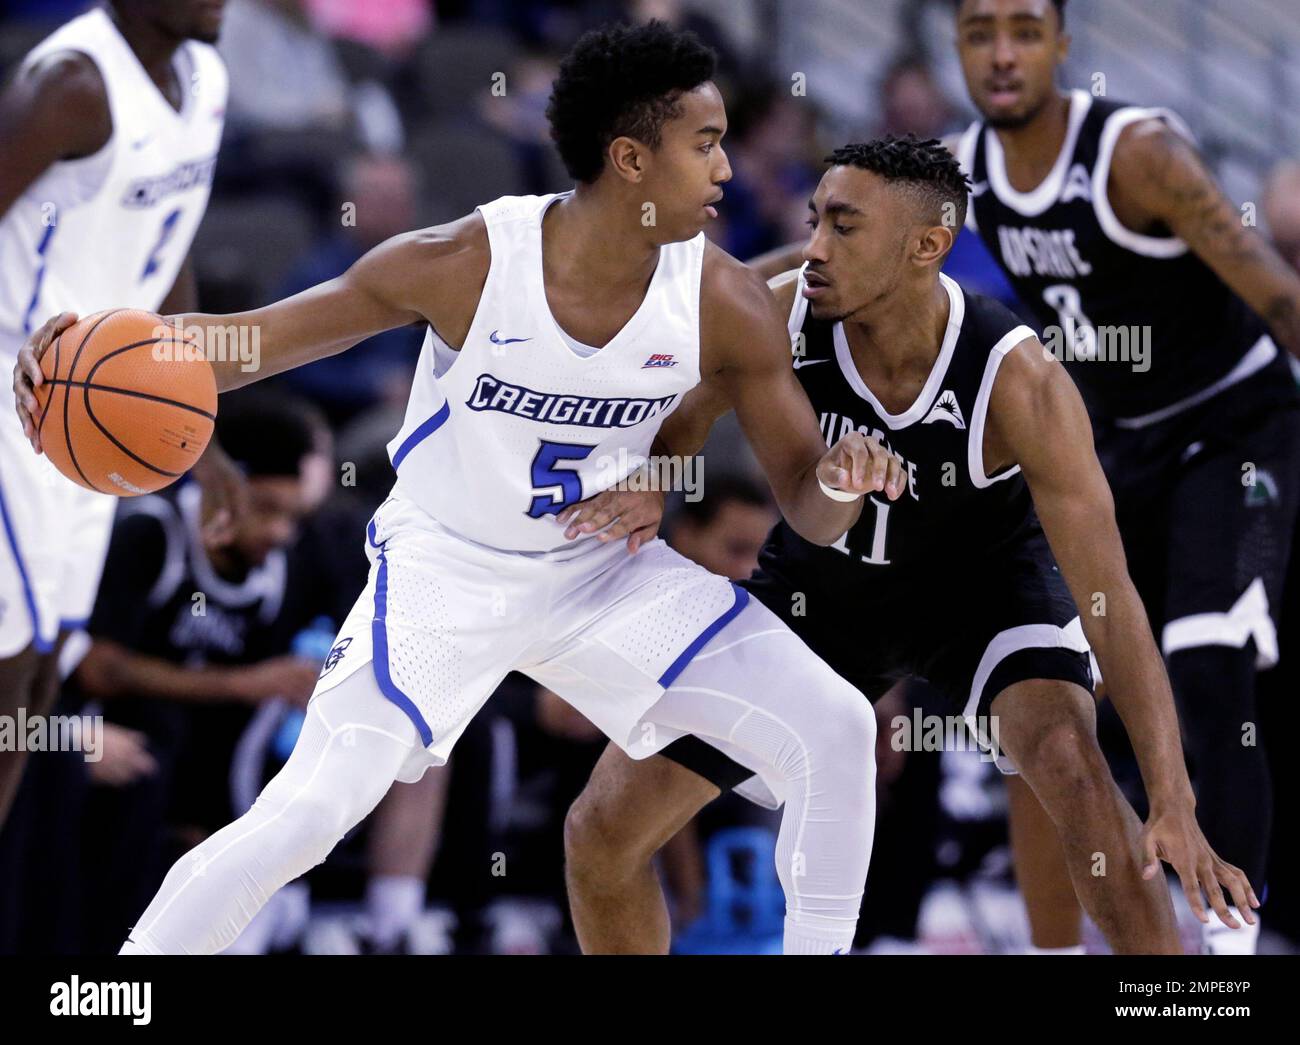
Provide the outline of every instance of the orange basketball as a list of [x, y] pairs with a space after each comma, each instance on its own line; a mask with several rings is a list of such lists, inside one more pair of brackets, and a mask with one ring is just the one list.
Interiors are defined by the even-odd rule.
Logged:
[[64, 475], [88, 489], [120, 496], [144, 495], [167, 486], [191, 468], [206, 447], [213, 431], [217, 402], [216, 382], [212, 367], [175, 327], [151, 312], [117, 308], [83, 318], [56, 338], [40, 361], [45, 382], [36, 389], [39, 404], [38, 425], [43, 451]]

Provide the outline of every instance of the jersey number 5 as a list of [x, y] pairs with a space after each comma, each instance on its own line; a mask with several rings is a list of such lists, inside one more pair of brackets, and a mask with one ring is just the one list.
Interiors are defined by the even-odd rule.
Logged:
[[582, 499], [582, 482], [574, 467], [557, 468], [558, 463], [566, 461], [578, 462], [586, 459], [596, 447], [587, 445], [552, 442], [543, 440], [531, 464], [531, 480], [534, 491], [559, 490], [558, 494], [554, 492], [538, 493], [533, 497], [527, 513], [531, 518], [540, 518], [547, 514], [557, 514], [565, 508]]

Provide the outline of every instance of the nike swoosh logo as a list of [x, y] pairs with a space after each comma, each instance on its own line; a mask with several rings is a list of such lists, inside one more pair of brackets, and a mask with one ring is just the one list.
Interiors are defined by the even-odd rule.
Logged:
[[532, 340], [531, 338], [508, 338], [502, 339], [498, 337], [499, 330], [495, 330], [489, 334], [489, 340], [493, 343], [499, 345], [505, 345], [526, 342]]
[[801, 359], [796, 359], [793, 363], [793, 368], [797, 370], [805, 366], [829, 362], [829, 359], [817, 359], [813, 360]]

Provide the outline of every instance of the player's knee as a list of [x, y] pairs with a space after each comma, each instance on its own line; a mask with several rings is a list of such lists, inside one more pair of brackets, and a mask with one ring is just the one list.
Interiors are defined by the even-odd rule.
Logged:
[[839, 770], [857, 773], [869, 773], [873, 772], [877, 729], [876, 715], [869, 701], [855, 688], [838, 677], [833, 698], [825, 703], [825, 720], [822, 731], [827, 747], [823, 757]]
[[1082, 715], [1068, 715], [1046, 723], [1028, 734], [1021, 751], [1016, 753], [1016, 760], [1021, 771], [1040, 794], [1051, 794], [1063, 796], [1073, 803], [1099, 798], [1109, 790], [1109, 770], [1098, 744], [1091, 723]]
[[329, 796], [304, 791], [281, 803], [264, 793], [255, 804], [261, 815], [274, 816], [276, 831], [267, 837], [277, 842], [283, 859], [290, 866], [290, 878], [323, 862], [351, 826], [341, 803]]
[[636, 817], [622, 816], [606, 802], [584, 791], [571, 806], [564, 821], [564, 843], [567, 868], [571, 878], [608, 880], [616, 879], [648, 862], [654, 853], [647, 851], [647, 842], [638, 834]]

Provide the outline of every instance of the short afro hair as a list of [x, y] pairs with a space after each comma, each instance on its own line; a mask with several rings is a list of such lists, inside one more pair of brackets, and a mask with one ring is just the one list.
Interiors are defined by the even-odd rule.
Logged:
[[591, 184], [603, 171], [606, 148], [617, 138], [625, 135], [658, 149], [664, 122], [680, 115], [679, 96], [713, 79], [717, 56], [692, 32], [674, 30], [659, 20], [636, 26], [614, 25], [585, 33], [563, 60], [546, 110], [552, 137], [568, 173], [578, 182]]
[[835, 150], [825, 160], [833, 166], [851, 166], [874, 173], [889, 182], [902, 184], [924, 209], [928, 219], [937, 224], [945, 224], [945, 205], [952, 204], [951, 227], [958, 230], [964, 224], [970, 183], [955, 157], [938, 139], [920, 140], [910, 134], [905, 137], [888, 136], [865, 143], [851, 143]]

